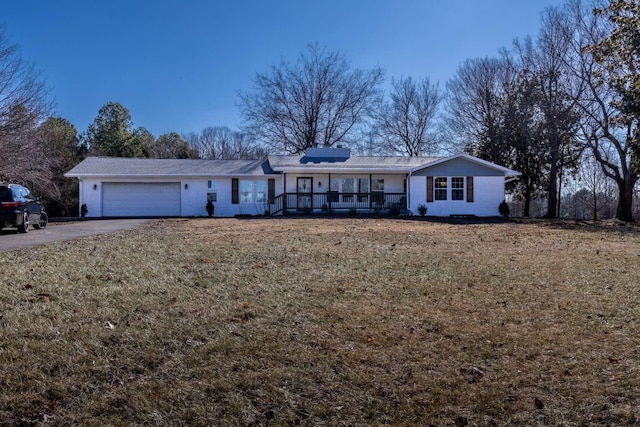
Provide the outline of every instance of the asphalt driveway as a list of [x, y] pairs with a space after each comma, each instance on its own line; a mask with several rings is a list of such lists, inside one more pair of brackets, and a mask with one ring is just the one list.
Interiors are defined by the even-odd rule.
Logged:
[[153, 221], [152, 219], [124, 219], [120, 220], [92, 220], [67, 223], [50, 223], [45, 229], [37, 230], [31, 228], [27, 234], [18, 233], [15, 229], [4, 229], [0, 230], [0, 252], [4, 252], [31, 247], [42, 245], [49, 243], [76, 239], [84, 237], [110, 233], [122, 230], [131, 229]]

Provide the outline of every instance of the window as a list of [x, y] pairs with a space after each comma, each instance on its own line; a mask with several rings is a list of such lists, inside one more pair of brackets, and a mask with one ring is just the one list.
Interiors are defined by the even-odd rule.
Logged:
[[215, 180], [208, 180], [208, 182], [207, 189], [208, 187], [207, 196], [207, 201], [216, 202], [217, 200], [217, 181]]
[[[232, 179], [232, 203], [267, 203], [269, 194], [269, 186], [268, 181], [262, 180], [240, 180]], [[275, 193], [275, 180], [272, 186]]]
[[342, 181], [342, 192], [345, 193], [354, 193], [355, 191], [355, 183], [353, 178], [343, 178]]
[[447, 200], [447, 178], [445, 177], [436, 177], [434, 181], [434, 190], [435, 200]]
[[451, 195], [451, 199], [455, 201], [460, 201], [464, 200], [464, 177], [451, 177], [451, 189], [452, 187]]
[[359, 186], [358, 192], [361, 193], [368, 193], [369, 191], [369, 179], [365, 178], [359, 178], [358, 181], [358, 188]]
[[255, 185], [256, 193], [255, 202], [258, 203], [265, 203], [267, 200], [267, 182], [265, 181], [255, 181]]
[[369, 179], [367, 178], [359, 178], [358, 181], [358, 191], [359, 195], [358, 200], [360, 202], [368, 202], [369, 184]]
[[[343, 178], [342, 181], [342, 193], [355, 193], [355, 182], [354, 178]], [[343, 201], [345, 202], [349, 202], [353, 201], [353, 195], [351, 194], [346, 194], [348, 195], [343, 195]]]
[[252, 195], [253, 191], [253, 181], [247, 180], [240, 180], [239, 185], [240, 203], [251, 203], [253, 198]]
[[372, 191], [377, 192], [375, 191], [384, 192], [384, 179], [373, 179], [372, 184]]

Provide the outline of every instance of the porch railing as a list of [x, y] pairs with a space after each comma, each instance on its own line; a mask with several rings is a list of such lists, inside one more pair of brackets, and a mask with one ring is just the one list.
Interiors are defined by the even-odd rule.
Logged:
[[324, 211], [328, 212], [342, 210], [365, 210], [380, 211], [393, 208], [406, 209], [406, 195], [403, 193], [386, 193], [380, 192], [358, 193], [348, 193], [326, 192], [324, 193], [283, 193], [273, 198], [269, 206], [269, 213], [273, 215], [282, 212], [303, 212]]

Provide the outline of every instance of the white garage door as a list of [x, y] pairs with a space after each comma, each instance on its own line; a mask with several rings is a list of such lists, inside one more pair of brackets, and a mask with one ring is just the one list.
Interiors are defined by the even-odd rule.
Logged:
[[179, 182], [161, 183], [106, 183], [102, 185], [102, 216], [113, 217], [140, 216], [152, 216], [156, 217], [173, 216], [181, 216], [181, 195]]

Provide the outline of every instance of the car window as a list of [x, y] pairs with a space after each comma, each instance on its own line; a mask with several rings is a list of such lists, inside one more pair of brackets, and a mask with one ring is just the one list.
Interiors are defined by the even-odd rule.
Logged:
[[13, 196], [12, 193], [11, 189], [7, 187], [0, 187], [0, 201], [12, 201]]

